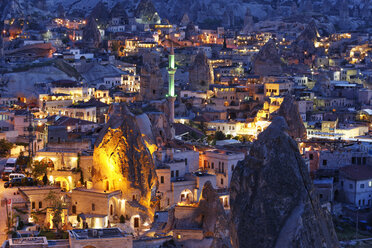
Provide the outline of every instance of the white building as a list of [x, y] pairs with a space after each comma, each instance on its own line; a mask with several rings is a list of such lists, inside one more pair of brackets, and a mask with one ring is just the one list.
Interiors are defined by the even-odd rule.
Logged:
[[352, 204], [358, 207], [368, 207], [372, 206], [372, 166], [350, 165], [340, 169], [340, 177], [341, 195], [345, 202]]
[[208, 173], [216, 175], [216, 184], [218, 188], [228, 188], [230, 184], [232, 174], [238, 162], [243, 160], [245, 158], [245, 154], [240, 152], [233, 152], [225, 150], [215, 149], [216, 150], [211, 150], [203, 152], [200, 156], [199, 167], [204, 169], [208, 171]]

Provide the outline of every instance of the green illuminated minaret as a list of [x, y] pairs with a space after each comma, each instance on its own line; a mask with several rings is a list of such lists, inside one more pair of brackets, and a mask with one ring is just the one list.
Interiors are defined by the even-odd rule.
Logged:
[[175, 63], [175, 59], [173, 46], [172, 45], [171, 52], [168, 57], [169, 63], [168, 72], [169, 76], [168, 81], [168, 91], [167, 98], [169, 103], [170, 113], [170, 119], [171, 123], [174, 123], [174, 103], [176, 98], [175, 91], [175, 87], [174, 82], [176, 70]]
[[175, 92], [175, 88], [174, 83], [175, 73], [177, 68], [175, 66], [175, 59], [173, 47], [171, 48], [171, 52], [168, 57], [169, 63], [168, 72], [169, 76], [168, 83], [168, 97], [176, 97]]

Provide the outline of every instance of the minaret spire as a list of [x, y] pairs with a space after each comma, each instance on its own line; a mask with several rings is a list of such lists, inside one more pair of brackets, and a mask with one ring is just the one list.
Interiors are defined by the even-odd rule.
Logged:
[[168, 93], [167, 98], [169, 103], [170, 113], [170, 119], [171, 123], [174, 123], [174, 104], [176, 96], [175, 93], [175, 87], [174, 82], [176, 69], [178, 69], [175, 66], [175, 57], [174, 53], [173, 44], [172, 44], [170, 53], [168, 56], [169, 63], [168, 70]]

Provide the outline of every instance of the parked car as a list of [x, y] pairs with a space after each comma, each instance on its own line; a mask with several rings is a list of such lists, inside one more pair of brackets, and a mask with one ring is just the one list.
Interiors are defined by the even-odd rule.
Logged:
[[17, 186], [21, 186], [22, 184], [22, 178], [14, 178], [4, 184], [4, 188], [12, 187]]
[[4, 184], [4, 188], [12, 187], [17, 186], [31, 186], [35, 185], [35, 181], [30, 177], [22, 177], [24, 178], [17, 177], [19, 178], [14, 178]]
[[4, 170], [2, 174], [2, 180], [5, 181], [9, 181], [9, 175], [14, 172], [13, 169], [4, 169]]
[[16, 170], [16, 166], [17, 158], [8, 158], [6, 163], [5, 165], [5, 169], [13, 169], [14, 171]]
[[11, 180], [15, 178], [23, 178], [26, 176], [24, 174], [18, 173], [11, 173], [9, 176], [9, 180]]

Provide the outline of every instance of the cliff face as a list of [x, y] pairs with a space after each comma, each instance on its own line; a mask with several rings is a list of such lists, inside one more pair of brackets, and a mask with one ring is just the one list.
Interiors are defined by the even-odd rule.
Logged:
[[94, 164], [93, 179], [93, 184], [95, 188], [106, 190], [121, 190], [124, 196], [130, 204], [135, 194], [136, 202], [142, 205], [143, 212], [152, 213], [151, 206], [151, 191], [156, 185], [157, 179], [152, 155], [141, 132], [135, 116], [127, 109], [126, 105], [114, 105], [108, 122], [101, 132], [96, 142], [93, 157]]
[[248, 157], [235, 168], [231, 182], [230, 201], [231, 205], [232, 221], [235, 225], [238, 242], [237, 247], [285, 247], [289, 248], [322, 247], [338, 247], [338, 242], [330, 216], [320, 206], [319, 202], [315, 197], [311, 181], [305, 163], [298, 150], [296, 142], [286, 133], [288, 127], [283, 117], [276, 117], [268, 128], [258, 136], [258, 140], [254, 142]]
[[278, 114], [283, 117], [288, 125], [288, 134], [294, 139], [300, 138], [301, 139], [306, 139], [307, 135], [305, 126], [304, 125], [303, 121], [299, 113], [298, 107], [296, 103], [295, 104], [295, 99], [289, 95], [287, 95], [284, 99], [284, 100], [279, 109]]

